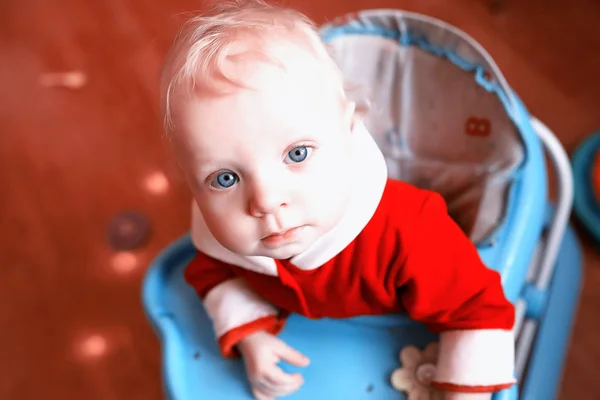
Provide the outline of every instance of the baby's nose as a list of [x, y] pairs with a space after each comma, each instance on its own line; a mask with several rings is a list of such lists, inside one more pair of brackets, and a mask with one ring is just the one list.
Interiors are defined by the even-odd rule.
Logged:
[[250, 212], [251, 215], [257, 218], [263, 217], [263, 216], [275, 213], [281, 208], [285, 207], [289, 204], [282, 191], [275, 188], [271, 188], [269, 189], [257, 190], [251, 198], [249, 206]]

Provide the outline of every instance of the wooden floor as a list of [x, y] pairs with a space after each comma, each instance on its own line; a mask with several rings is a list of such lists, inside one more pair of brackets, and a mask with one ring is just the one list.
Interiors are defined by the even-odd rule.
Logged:
[[[188, 229], [190, 197], [163, 140], [158, 112], [157, 76], [162, 57], [182, 11], [194, 10], [198, 0], [3, 0], [0, 4], [0, 257], [0, 398], [15, 400], [62, 399], [109, 400], [161, 399], [159, 345], [141, 309], [140, 286], [147, 264], [159, 250]], [[486, 0], [340, 0], [336, 2], [299, 0], [289, 2], [321, 22], [347, 11], [384, 7], [405, 8], [439, 17], [467, 31], [489, 50], [530, 110], [554, 129], [569, 152], [600, 124], [600, 3], [594, 0], [505, 0], [502, 7], [492, 12]], [[561, 399], [600, 399], [600, 271], [600, 255], [582, 234], [585, 251], [585, 283], [562, 385]], [[148, 244], [137, 252], [113, 254], [106, 240], [106, 226], [116, 213], [130, 209], [148, 213], [154, 230]], [[39, 83], [40, 73], [81, 70], [87, 79], [79, 89], [52, 88]]]

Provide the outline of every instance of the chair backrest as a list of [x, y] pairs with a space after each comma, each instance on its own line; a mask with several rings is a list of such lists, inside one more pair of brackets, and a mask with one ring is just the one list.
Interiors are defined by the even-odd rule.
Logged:
[[371, 10], [343, 17], [321, 28], [322, 35], [348, 84], [348, 96], [359, 104], [368, 105], [365, 122], [386, 157], [390, 176], [440, 193], [446, 199], [450, 214], [476, 244], [485, 244], [504, 216], [507, 194], [515, 172], [524, 160], [524, 149], [520, 134], [506, 112], [508, 99], [498, 84], [504, 79], [475, 42], [464, 34], [435, 19], [394, 10]]

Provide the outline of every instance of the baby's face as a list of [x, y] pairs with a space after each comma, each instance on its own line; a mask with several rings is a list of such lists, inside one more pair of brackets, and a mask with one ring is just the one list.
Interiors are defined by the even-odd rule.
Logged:
[[182, 110], [184, 131], [175, 141], [181, 164], [208, 227], [216, 239], [225, 247], [237, 254], [285, 259], [304, 251], [317, 239], [335, 226], [345, 211], [351, 185], [353, 164], [356, 160], [351, 129], [354, 112], [352, 103], [344, 104], [332, 81], [332, 75], [324, 74], [325, 68], [307, 53], [281, 48], [287, 60], [285, 70], [265, 63], [244, 67], [250, 89], [236, 89], [232, 94], [194, 98]]

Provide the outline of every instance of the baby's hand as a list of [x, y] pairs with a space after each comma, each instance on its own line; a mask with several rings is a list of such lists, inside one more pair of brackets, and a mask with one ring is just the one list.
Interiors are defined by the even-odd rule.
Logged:
[[247, 336], [238, 343], [238, 348], [243, 357], [255, 400], [272, 400], [277, 397], [288, 395], [298, 390], [303, 383], [303, 379], [300, 373], [287, 374], [276, 365], [280, 361], [285, 361], [293, 365], [304, 367], [308, 365], [309, 361], [307, 357], [292, 348], [275, 336], [264, 331], [260, 331]]

